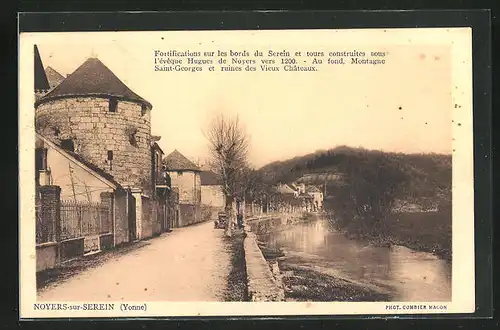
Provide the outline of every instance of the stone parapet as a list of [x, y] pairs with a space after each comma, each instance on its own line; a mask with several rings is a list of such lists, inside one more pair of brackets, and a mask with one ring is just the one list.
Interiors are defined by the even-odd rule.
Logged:
[[246, 236], [244, 242], [244, 247], [246, 267], [248, 292], [250, 301], [257, 302], [284, 301], [284, 293], [278, 282], [274, 277], [272, 272], [260, 249], [257, 244], [256, 235], [250, 230], [249, 226], [245, 225]]

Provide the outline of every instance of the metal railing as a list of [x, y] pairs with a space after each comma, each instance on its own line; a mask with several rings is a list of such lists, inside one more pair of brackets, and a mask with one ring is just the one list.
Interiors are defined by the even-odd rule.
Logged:
[[106, 205], [99, 203], [78, 202], [72, 201], [61, 201], [61, 206], [60, 210], [61, 218], [61, 239], [67, 239], [85, 236], [92, 236], [110, 232], [112, 225], [112, 214], [110, 208]]

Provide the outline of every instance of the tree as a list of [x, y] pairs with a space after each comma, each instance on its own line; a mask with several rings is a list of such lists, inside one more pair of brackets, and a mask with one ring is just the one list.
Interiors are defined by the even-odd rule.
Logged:
[[367, 234], [384, 234], [386, 217], [390, 214], [398, 198], [404, 192], [411, 181], [411, 177], [403, 171], [399, 163], [386, 154], [374, 151], [372, 152], [365, 152], [350, 158], [350, 162], [339, 164], [339, 168], [345, 177], [345, 184], [340, 188], [336, 190], [333, 206], [337, 224], [341, 227], [348, 228], [350, 232], [362, 235]]
[[209, 165], [213, 171], [217, 173], [221, 179], [223, 187], [223, 192], [226, 198], [225, 210], [228, 216], [228, 220], [226, 226], [226, 235], [231, 237], [231, 224], [233, 223], [234, 215], [232, 211], [235, 198], [242, 195], [244, 182], [248, 165], [248, 157], [249, 139], [240, 122], [238, 116], [232, 118], [228, 118], [223, 115], [218, 115], [210, 124], [209, 128], [205, 134], [208, 141], [208, 146], [210, 153]]

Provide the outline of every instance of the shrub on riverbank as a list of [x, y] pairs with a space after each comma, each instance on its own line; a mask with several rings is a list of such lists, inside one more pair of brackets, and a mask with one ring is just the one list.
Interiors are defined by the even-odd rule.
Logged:
[[330, 223], [335, 229], [343, 231], [349, 237], [355, 239], [365, 239], [376, 245], [388, 245], [393, 244], [405, 246], [414, 250], [432, 253], [446, 260], [451, 260], [452, 254], [452, 219], [451, 210], [444, 210], [436, 212], [409, 212], [395, 213], [391, 214], [384, 219], [384, 228], [376, 231], [363, 230], [357, 222], [344, 223], [340, 226], [335, 217], [330, 216]]
[[394, 214], [387, 219], [387, 227], [389, 230], [386, 236], [391, 243], [406, 246], [415, 250], [433, 253], [446, 260], [451, 260], [452, 254], [452, 220], [451, 209], [446, 211], [434, 212], [400, 213]]

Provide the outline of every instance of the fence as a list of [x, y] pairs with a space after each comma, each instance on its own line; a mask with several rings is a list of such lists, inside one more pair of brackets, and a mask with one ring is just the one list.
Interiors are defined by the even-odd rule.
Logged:
[[112, 214], [109, 206], [99, 203], [86, 203], [71, 201], [61, 201], [61, 207], [60, 211], [61, 217], [61, 239], [68, 239], [80, 237], [97, 235], [110, 232], [112, 225]]

